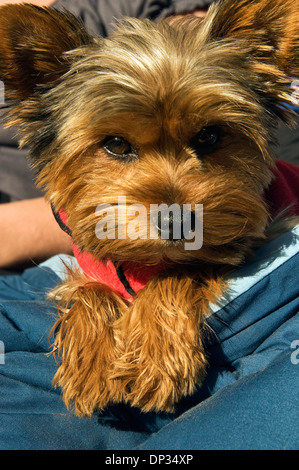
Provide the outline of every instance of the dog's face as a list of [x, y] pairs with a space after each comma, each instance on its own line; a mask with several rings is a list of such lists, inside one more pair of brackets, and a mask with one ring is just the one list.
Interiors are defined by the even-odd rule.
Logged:
[[[30, 6], [4, 7], [5, 22], [0, 28], [1, 76], [14, 103], [10, 123], [20, 124], [24, 143], [30, 146], [32, 159], [39, 171], [39, 183], [44, 186], [55, 210], [65, 209], [75, 243], [98, 258], [108, 257], [117, 261], [132, 260], [156, 263], [167, 260], [183, 263], [198, 260], [216, 263], [239, 264], [253, 238], [262, 236], [268, 220], [267, 208], [263, 199], [263, 192], [270, 182], [273, 159], [269, 148], [278, 117], [288, 118], [282, 102], [291, 102], [287, 85], [299, 71], [298, 45], [299, 39], [299, 6], [290, 1], [272, 0], [240, 1], [228, 0], [211, 8], [205, 20], [189, 19], [155, 25], [149, 21], [129, 20], [123, 22], [108, 39], [91, 38], [71, 16]], [[186, 206], [191, 231], [197, 231], [195, 212], [196, 205], [203, 204], [203, 247], [187, 250], [184, 236], [162, 237], [164, 220], [152, 216], [151, 208], [160, 204]], [[102, 217], [115, 228], [114, 236], [100, 239], [96, 229]], [[131, 211], [124, 222], [119, 222], [119, 215], [123, 210], [121, 201], [134, 208], [142, 207], [136, 220], [136, 213]], [[120, 231], [134, 221], [140, 237], [120, 236]], [[150, 231], [153, 224], [159, 236], [151, 237]], [[109, 207], [108, 212], [95, 212], [99, 207]], [[26, 18], [29, 25], [27, 30], [21, 18]], [[183, 216], [179, 216], [177, 223], [183, 225]]]

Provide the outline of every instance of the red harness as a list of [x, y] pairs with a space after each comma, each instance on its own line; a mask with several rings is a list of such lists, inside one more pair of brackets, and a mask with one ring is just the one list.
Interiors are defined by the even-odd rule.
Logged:
[[[73, 251], [78, 263], [88, 278], [105, 284], [109, 286], [122, 296], [125, 300], [132, 300], [135, 294], [145, 286], [152, 276], [165, 269], [165, 265], [161, 264], [152, 266], [146, 266], [142, 264], [128, 261], [123, 263], [118, 267], [110, 260], [95, 260], [91, 253], [81, 251], [73, 242]], [[275, 176], [265, 194], [265, 199], [269, 207], [270, 212], [273, 217], [288, 207], [287, 215], [299, 215], [299, 167], [283, 161], [277, 160], [276, 167], [273, 171]], [[60, 210], [58, 214], [53, 211], [55, 217], [61, 228], [72, 237], [70, 228], [67, 225], [67, 217], [65, 211]]]
[[[82, 251], [73, 243], [73, 251], [79, 265], [88, 278], [106, 284], [122, 296], [125, 300], [132, 300], [135, 294], [140, 290], [145, 287], [152, 276], [165, 269], [165, 264], [151, 265], [146, 265], [139, 263], [128, 261], [116, 266], [111, 260], [98, 260], [94, 259], [91, 253]], [[67, 217], [64, 210], [60, 210], [58, 214], [53, 210], [54, 215], [56, 220], [60, 226], [68, 235], [72, 236], [71, 231], [67, 225]]]

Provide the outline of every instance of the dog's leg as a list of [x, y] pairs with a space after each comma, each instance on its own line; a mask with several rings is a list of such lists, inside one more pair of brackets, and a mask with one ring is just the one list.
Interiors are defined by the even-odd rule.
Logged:
[[119, 384], [123, 389], [127, 401], [133, 406], [139, 407], [144, 411], [162, 411], [173, 412], [175, 404], [179, 399], [194, 392], [197, 385], [201, 383], [205, 374], [207, 363], [203, 347], [204, 321], [209, 309], [209, 301], [213, 301], [220, 296], [225, 282], [212, 279], [204, 283], [183, 275], [167, 277], [158, 276], [150, 281], [147, 287], [140, 292], [127, 315], [118, 320], [123, 324], [126, 347], [125, 354], [114, 362], [114, 378], [120, 380]]
[[81, 279], [81, 284], [76, 281], [68, 281], [56, 289], [52, 296], [59, 300], [60, 317], [53, 328], [55, 336], [53, 347], [55, 355], [61, 357], [61, 364], [54, 378], [53, 385], [62, 387], [63, 399], [67, 407], [74, 404], [75, 414], [89, 416], [97, 409], [102, 409], [111, 402], [121, 402], [123, 398], [115, 380], [109, 380], [109, 370], [112, 362], [123, 353], [122, 337], [114, 327], [114, 323], [121, 314], [127, 310], [127, 304], [109, 289], [96, 283], [88, 281], [84, 284]]

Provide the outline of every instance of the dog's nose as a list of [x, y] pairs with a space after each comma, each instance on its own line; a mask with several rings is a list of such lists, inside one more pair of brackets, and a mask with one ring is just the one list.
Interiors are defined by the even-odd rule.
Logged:
[[194, 231], [195, 225], [195, 214], [191, 211], [172, 211], [166, 210], [168, 211], [159, 211], [155, 219], [155, 227], [157, 231], [160, 238], [166, 240], [172, 241], [181, 240], [185, 238], [190, 232], [190, 231]]

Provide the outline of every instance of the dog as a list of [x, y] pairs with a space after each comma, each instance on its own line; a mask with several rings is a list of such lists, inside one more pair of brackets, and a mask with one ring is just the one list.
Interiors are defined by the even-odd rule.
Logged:
[[[289, 227], [289, 212], [275, 218], [268, 191], [277, 169], [272, 147], [279, 119], [292, 122], [290, 82], [299, 75], [299, 3], [292, 0], [225, 0], [212, 5], [204, 20], [193, 17], [155, 23], [148, 20], [122, 19], [108, 38], [92, 37], [80, 21], [69, 12], [23, 4], [1, 6], [0, 43], [0, 78], [4, 83], [9, 106], [6, 123], [18, 127], [22, 146], [29, 146], [32, 165], [37, 169], [39, 187], [44, 188], [57, 221], [72, 238], [74, 251], [81, 269], [69, 269], [68, 278], [50, 294], [58, 302], [58, 319], [54, 326], [53, 352], [60, 360], [53, 384], [61, 389], [66, 407], [73, 406], [77, 416], [88, 416], [113, 404], [126, 403], [145, 412], [173, 412], [177, 403], [200, 387], [209, 365], [204, 343], [208, 330], [206, 323], [211, 303], [217, 303], [228, 287], [227, 275], [254, 253], [256, 248]], [[194, 246], [189, 239], [198, 233], [203, 238]]]

